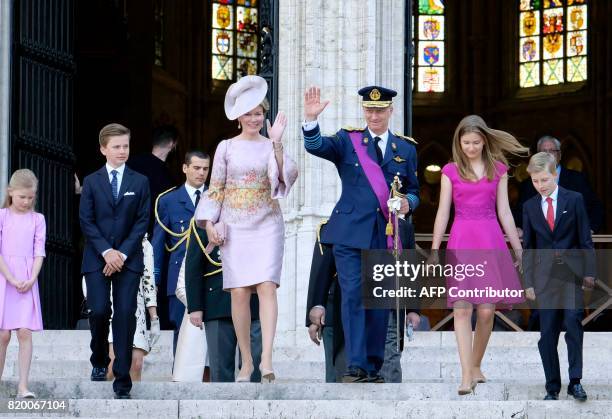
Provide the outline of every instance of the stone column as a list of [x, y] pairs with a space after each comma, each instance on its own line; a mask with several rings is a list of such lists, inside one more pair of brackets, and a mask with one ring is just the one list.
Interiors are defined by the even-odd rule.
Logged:
[[283, 202], [286, 225], [286, 237], [282, 284], [279, 290], [279, 339], [295, 339], [295, 343], [304, 343], [308, 337], [304, 326], [307, 289], [316, 227], [323, 218], [328, 217], [341, 192], [339, 177], [334, 164], [304, 152], [301, 127], [303, 119], [303, 93], [309, 85], [321, 86], [322, 98], [331, 101], [319, 120], [323, 134], [332, 134], [345, 125], [365, 126], [357, 90], [365, 85], [378, 84], [398, 90], [391, 129], [402, 131], [403, 101], [404, 3], [391, 0], [352, 0], [337, 2], [318, 0], [280, 1], [279, 66], [279, 110], [286, 112], [289, 122], [285, 135], [286, 148], [299, 165], [300, 175], [288, 199]]
[[12, 0], [8, 0], [0, 2], [0, 199], [4, 199], [6, 188], [10, 174], [9, 159], [10, 146], [9, 148], [10, 134], [9, 128], [10, 120], [11, 84], [10, 79], [12, 24], [11, 18]]

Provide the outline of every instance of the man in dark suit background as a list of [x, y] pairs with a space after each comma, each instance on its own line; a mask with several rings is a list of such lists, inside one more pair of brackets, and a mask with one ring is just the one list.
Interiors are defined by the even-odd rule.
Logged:
[[154, 270], [156, 286], [160, 287], [158, 300], [165, 300], [167, 303], [170, 326], [174, 331], [173, 351], [176, 351], [176, 346], [179, 330], [184, 316], [185, 308], [175, 295], [179, 273], [186, 250], [186, 237], [190, 230], [190, 225], [200, 198], [207, 188], [205, 184], [210, 168], [210, 156], [200, 151], [191, 151], [186, 153], [182, 169], [186, 179], [184, 184], [177, 188], [163, 192], [157, 197], [154, 213], [156, 220], [153, 236], [151, 243], [154, 251]]
[[122, 125], [113, 123], [102, 128], [99, 135], [100, 150], [107, 160], [106, 165], [84, 179], [79, 212], [81, 228], [86, 241], [83, 254], [81, 272], [85, 277], [89, 296], [87, 301], [90, 312], [91, 346], [92, 381], [105, 381], [109, 356], [108, 332], [111, 313], [110, 291], [112, 280], [113, 304], [113, 318], [112, 327], [115, 358], [113, 369], [115, 379], [113, 386], [116, 398], [129, 398], [132, 384], [129, 373], [132, 357], [132, 346], [136, 323], [137, 294], [144, 266], [143, 261], [142, 239], [146, 232], [149, 219], [150, 195], [147, 178], [125, 166], [129, 153], [130, 130]]
[[523, 246], [526, 250], [524, 258], [524, 274], [527, 299], [535, 300], [539, 308], [541, 338], [538, 345], [546, 377], [546, 395], [544, 400], [557, 400], [561, 385], [561, 379], [557, 347], [561, 330], [565, 326], [569, 365], [569, 377], [568, 394], [581, 401], [586, 401], [587, 395], [580, 382], [582, 377], [583, 315], [583, 288], [593, 288], [596, 267], [588, 217], [581, 194], [558, 186], [556, 182], [556, 161], [549, 153], [541, 152], [532, 156], [527, 169], [538, 194], [525, 202], [523, 209]]
[[337, 279], [337, 274], [333, 252], [332, 245], [320, 242], [320, 231], [325, 228], [326, 219], [317, 227], [317, 240], [314, 246], [311, 265], [306, 307], [306, 325], [311, 340], [318, 345], [323, 342], [325, 357], [325, 365], [326, 383], [342, 382], [342, 377], [346, 369], [344, 351], [344, 339], [340, 309], [341, 305], [341, 297]]
[[[537, 143], [537, 152], [546, 152], [554, 156], [556, 164], [556, 170], [557, 184], [562, 187], [569, 190], [581, 193], [584, 201], [589, 220], [590, 230], [594, 233], [600, 232], [604, 225], [604, 211], [603, 204], [593, 190], [585, 175], [574, 170], [561, 166], [561, 142], [553, 136], [547, 135], [540, 138]], [[521, 183], [520, 190], [519, 202], [515, 212], [515, 219], [520, 235], [522, 224], [522, 207], [527, 200], [538, 194], [530, 178]]]
[[[205, 253], [208, 243], [205, 230], [196, 227], [197, 237], [194, 232], [190, 237], [185, 262], [185, 281], [188, 310], [191, 322], [194, 326], [205, 328], [209, 359], [211, 382], [234, 382], [235, 378], [237, 339], [231, 316], [231, 293], [223, 291], [223, 280], [221, 268], [222, 256], [218, 247], [208, 248], [209, 253]], [[254, 369], [250, 382], [261, 382], [261, 376], [259, 369], [262, 348], [261, 329], [259, 318], [259, 307], [257, 294], [252, 294], [250, 303], [251, 313], [251, 341]]]
[[173, 125], [164, 125], [156, 128], [152, 131], [151, 151], [133, 156], [128, 160], [127, 164], [130, 168], [147, 177], [149, 184], [151, 200], [150, 215], [150, 219], [147, 231], [151, 238], [155, 222], [153, 212], [153, 206], [157, 197], [163, 192], [176, 185], [175, 179], [172, 175], [166, 162], [169, 155], [176, 147], [178, 140], [178, 131]]

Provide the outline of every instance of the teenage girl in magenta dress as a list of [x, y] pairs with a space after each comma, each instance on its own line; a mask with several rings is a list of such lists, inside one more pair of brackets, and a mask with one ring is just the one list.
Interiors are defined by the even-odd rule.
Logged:
[[[499, 306], [507, 306], [523, 302], [523, 296], [511, 296], [522, 289], [520, 281], [497, 217], [497, 190], [500, 179], [507, 171], [507, 167], [502, 162], [496, 162], [496, 176], [490, 181], [485, 177], [477, 181], [465, 180], [460, 177], [456, 163], [449, 163], [443, 167], [442, 173], [448, 177], [452, 185], [452, 197], [455, 213], [447, 246], [447, 255], [449, 262], [475, 265], [485, 263], [483, 276], [469, 275], [448, 278], [447, 288], [456, 287], [458, 291], [448, 296], [447, 303], [450, 308], [457, 301], [463, 300], [475, 305], [484, 304], [495, 304]], [[488, 289], [498, 293], [508, 290], [507, 295], [474, 296], [466, 297], [470, 291]]]

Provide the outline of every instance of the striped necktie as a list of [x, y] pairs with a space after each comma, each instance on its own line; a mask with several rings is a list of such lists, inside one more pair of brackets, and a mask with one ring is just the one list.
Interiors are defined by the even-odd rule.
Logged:
[[117, 201], [118, 197], [118, 181], [117, 177], [118, 171], [116, 170], [112, 170], [111, 172], [112, 178], [111, 183], [112, 193], [115, 201]]

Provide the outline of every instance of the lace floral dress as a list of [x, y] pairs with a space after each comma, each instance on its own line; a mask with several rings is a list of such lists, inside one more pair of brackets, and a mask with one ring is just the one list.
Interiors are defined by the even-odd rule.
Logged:
[[226, 227], [224, 244], [220, 247], [223, 263], [223, 289], [252, 286], [269, 280], [280, 286], [280, 279], [284, 246], [284, 223], [278, 199], [286, 197], [298, 174], [296, 163], [284, 152], [282, 178], [274, 154], [271, 141], [267, 139], [253, 140], [230, 139], [222, 141], [218, 146], [215, 154], [209, 189], [200, 201], [196, 214], [196, 221], [207, 220], [224, 223]]

